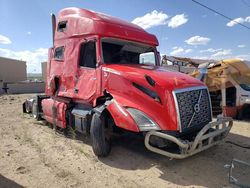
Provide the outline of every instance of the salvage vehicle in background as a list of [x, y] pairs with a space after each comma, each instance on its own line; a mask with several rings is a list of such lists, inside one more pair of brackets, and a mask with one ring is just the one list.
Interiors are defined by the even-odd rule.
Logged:
[[[207, 87], [200, 81], [182, 73], [172, 72], [160, 67], [160, 57], [157, 51], [158, 41], [154, 35], [148, 33], [138, 26], [104, 14], [78, 8], [67, 8], [59, 11], [58, 22], [52, 14], [53, 38], [53, 47], [49, 49], [45, 95], [38, 95], [32, 99], [26, 101], [23, 105], [23, 112], [31, 112], [36, 119], [44, 119], [56, 127], [65, 131], [69, 130], [90, 133], [94, 153], [99, 157], [107, 156], [110, 152], [113, 133], [118, 133], [122, 131], [129, 131], [144, 136], [145, 146], [152, 151], [173, 158], [182, 159], [204, 150], [220, 142], [228, 135], [233, 123], [230, 118], [220, 118], [212, 123], [212, 113], [210, 97]], [[176, 150], [171, 150], [174, 145]]]
[[[204, 81], [208, 87], [210, 92], [213, 110], [214, 116], [222, 113], [227, 116], [239, 119], [250, 119], [250, 61], [244, 61], [240, 59], [226, 59], [228, 60], [223, 60], [216, 63], [209, 64], [207, 68], [207, 72], [204, 78]], [[200, 71], [197, 70], [191, 74], [191, 75], [196, 77], [200, 75]]]
[[218, 61], [212, 60], [203, 60], [187, 58], [169, 56], [165, 56], [166, 63], [163, 65], [172, 71], [176, 71], [188, 74], [201, 80], [206, 84], [209, 90], [211, 98], [213, 113], [214, 116], [221, 114], [225, 116], [233, 117], [233, 118], [249, 120], [250, 118], [250, 62], [239, 59], [230, 59]]

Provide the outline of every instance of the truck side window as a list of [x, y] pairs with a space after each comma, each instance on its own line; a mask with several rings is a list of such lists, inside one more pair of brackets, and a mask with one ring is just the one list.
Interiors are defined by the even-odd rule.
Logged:
[[60, 46], [62, 47], [58, 47], [55, 49], [54, 58], [57, 60], [63, 60], [64, 58], [64, 46]]
[[89, 42], [81, 44], [80, 51], [79, 65], [82, 67], [96, 68], [96, 49], [95, 42], [93, 41], [89, 41]]

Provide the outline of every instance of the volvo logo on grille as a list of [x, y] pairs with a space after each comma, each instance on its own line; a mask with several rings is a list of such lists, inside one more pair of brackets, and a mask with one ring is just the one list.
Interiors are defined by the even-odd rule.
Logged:
[[198, 103], [194, 105], [194, 109], [195, 113], [198, 113], [200, 110], [200, 105]]

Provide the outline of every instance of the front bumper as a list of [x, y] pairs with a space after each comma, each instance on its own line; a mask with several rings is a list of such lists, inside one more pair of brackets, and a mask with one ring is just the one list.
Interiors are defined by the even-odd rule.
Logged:
[[[217, 144], [223, 140], [228, 134], [231, 128], [232, 128], [233, 122], [232, 118], [226, 117], [222, 117], [224, 118], [218, 118], [217, 121], [212, 122], [203, 127], [198, 133], [193, 141], [188, 141], [177, 138], [173, 136], [156, 131], [153, 130], [148, 132], [145, 137], [145, 144], [146, 148], [153, 152], [172, 158], [179, 159], [183, 159], [193, 155], [197, 153], [207, 149]], [[166, 140], [174, 143], [179, 147], [179, 151], [175, 153], [175, 152], [168, 151], [155, 147], [150, 144], [150, 137], [153, 136], [159, 137]]]

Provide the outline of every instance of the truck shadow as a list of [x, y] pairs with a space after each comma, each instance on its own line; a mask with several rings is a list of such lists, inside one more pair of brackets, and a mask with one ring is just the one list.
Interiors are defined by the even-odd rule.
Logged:
[[9, 179], [5, 177], [0, 174], [0, 187], [3, 188], [24, 188], [24, 187]]
[[[235, 158], [248, 162], [250, 161], [250, 150], [225, 142], [189, 158], [181, 160], [171, 160], [168, 158], [151, 152], [146, 149], [143, 143], [143, 139], [131, 135], [129, 136], [125, 135], [114, 140], [111, 155], [106, 158], [99, 158], [100, 161], [112, 167], [125, 170], [133, 170], [142, 169], [146, 170], [152, 168], [157, 168], [158, 174], [153, 173], [151, 178], [159, 178], [167, 182], [170, 182], [177, 185], [186, 186], [195, 185], [209, 187], [219, 187], [228, 186], [228, 170], [224, 168], [224, 164], [230, 164], [231, 160]], [[245, 145], [250, 143], [250, 138], [235, 134], [230, 133], [226, 140], [227, 141], [239, 144]]]

